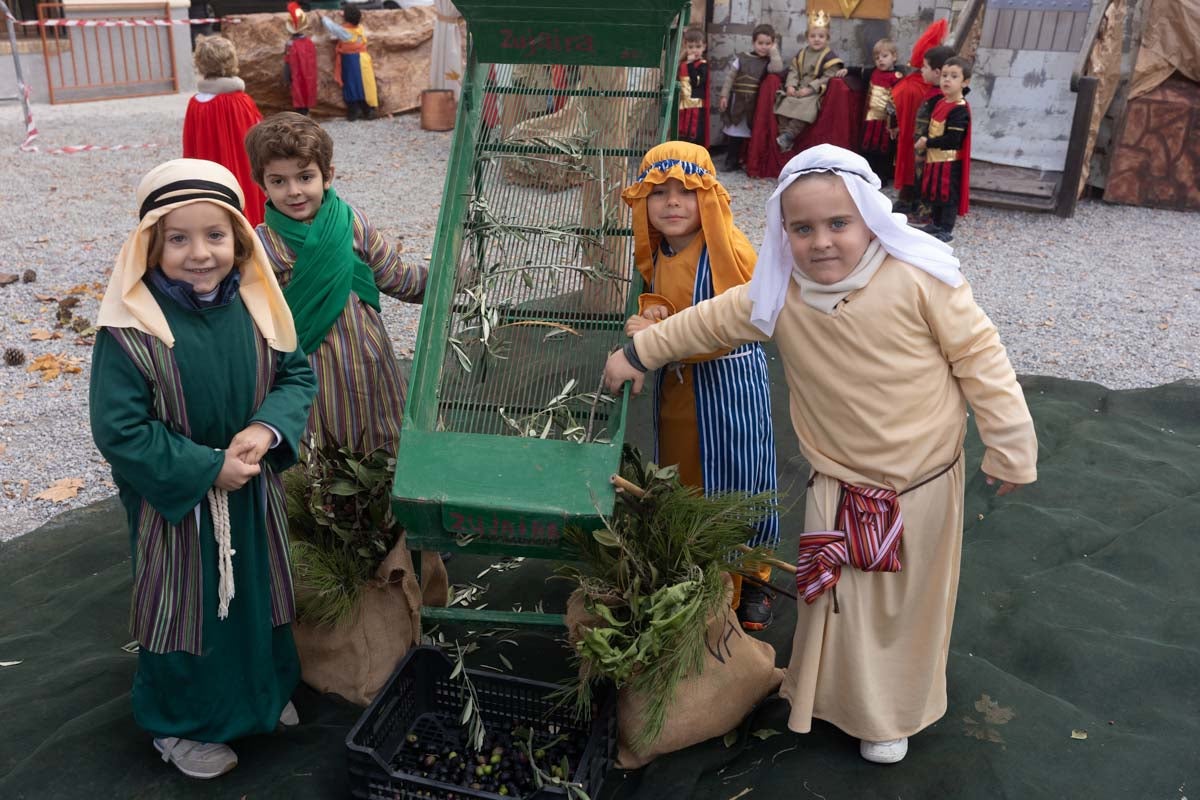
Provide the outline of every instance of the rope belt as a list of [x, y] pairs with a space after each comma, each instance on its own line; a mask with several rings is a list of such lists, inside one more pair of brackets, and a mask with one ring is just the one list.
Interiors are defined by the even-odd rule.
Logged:
[[218, 554], [218, 619], [227, 619], [229, 604], [235, 593], [232, 560], [235, 551], [232, 549], [228, 503], [228, 492], [214, 486], [208, 491], [207, 497], [212, 518]]

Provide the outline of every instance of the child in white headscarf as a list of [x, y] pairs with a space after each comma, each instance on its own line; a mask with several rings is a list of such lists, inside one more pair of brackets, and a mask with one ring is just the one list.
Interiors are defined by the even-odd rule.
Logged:
[[939, 719], [946, 711], [946, 669], [961, 555], [964, 471], [963, 448], [969, 402], [986, 449], [981, 468], [1000, 496], [1035, 480], [1037, 440], [1023, 394], [993, 324], [975, 302], [949, 246], [905, 224], [879, 189], [880, 183], [861, 156], [828, 144], [805, 151], [788, 162], [767, 205], [767, 232], [752, 281], [681, 312], [641, 332], [606, 364], [606, 381], [611, 390], [631, 379], [639, 392], [643, 371], [689, 356], [774, 338], [785, 368], [793, 422], [802, 452], [812, 466], [798, 566], [798, 616], [790, 667], [781, 692], [793, 705], [788, 727], [804, 734], [819, 717], [860, 739], [863, 758], [880, 764], [900, 761], [907, 753], [907, 738]]

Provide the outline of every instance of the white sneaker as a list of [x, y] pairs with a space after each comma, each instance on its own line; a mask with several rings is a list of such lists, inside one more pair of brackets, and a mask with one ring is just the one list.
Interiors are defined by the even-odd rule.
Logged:
[[219, 743], [206, 743], [173, 737], [166, 737], [153, 739], [154, 748], [162, 755], [163, 761], [174, 764], [182, 773], [190, 777], [201, 779], [215, 778], [232, 770], [238, 763], [237, 756], [229, 746]]
[[899, 762], [907, 755], [908, 741], [906, 737], [893, 740], [874, 742], [860, 739], [860, 754], [864, 759], [874, 763], [885, 764], [890, 764]]
[[280, 725], [287, 727], [292, 727], [297, 726], [300, 722], [297, 711], [293, 703], [290, 700], [285, 706], [280, 714], [279, 721]]

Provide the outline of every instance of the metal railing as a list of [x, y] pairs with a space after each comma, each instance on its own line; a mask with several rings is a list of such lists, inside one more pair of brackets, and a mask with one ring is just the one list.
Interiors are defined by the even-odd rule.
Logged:
[[[175, 55], [172, 40], [169, 5], [163, 4], [158, 15], [155, 6], [122, 4], [66, 5], [62, 3], [39, 3], [37, 9], [45, 62], [50, 103], [66, 103], [125, 97], [175, 93], [178, 89]], [[96, 24], [95, 19], [102, 19], [108, 24]], [[53, 18], [58, 24], [45, 25]]]

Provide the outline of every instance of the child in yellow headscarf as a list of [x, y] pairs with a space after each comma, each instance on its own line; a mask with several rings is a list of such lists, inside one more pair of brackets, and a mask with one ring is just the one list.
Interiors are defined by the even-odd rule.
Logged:
[[[756, 259], [755, 250], [733, 222], [728, 193], [720, 183], [706, 148], [677, 140], [656, 146], [644, 156], [638, 181], [624, 190], [623, 199], [632, 207], [636, 265], [650, 291], [639, 298], [639, 314], [627, 320], [626, 333], [631, 336], [676, 312], [750, 281]], [[755, 343], [670, 364], [657, 376], [655, 396], [656, 463], [678, 465], [681, 482], [704, 489], [707, 494], [732, 491], [774, 492], [777, 486], [776, 467], [766, 359], [761, 345]], [[763, 630], [772, 620], [770, 597], [763, 587], [770, 577], [768, 566], [751, 581], [735, 578], [734, 606], [745, 630]], [[778, 516], [773, 514], [757, 524], [758, 534], [747, 544], [774, 547], [779, 541]]]
[[238, 764], [229, 741], [299, 722], [290, 697], [301, 677], [291, 630], [294, 608], [286, 525], [286, 504], [280, 474], [296, 461], [317, 381], [298, 345], [292, 318], [262, 247], [243, 213], [243, 193], [234, 175], [222, 165], [198, 159], [178, 159], [161, 164], [144, 177], [137, 188], [139, 222], [119, 254], [99, 312], [89, 396], [91, 426], [96, 446], [110, 464], [130, 528], [133, 569], [132, 633], [140, 646], [132, 691], [133, 719], [150, 734], [161, 757], [192, 778], [216, 778]]

